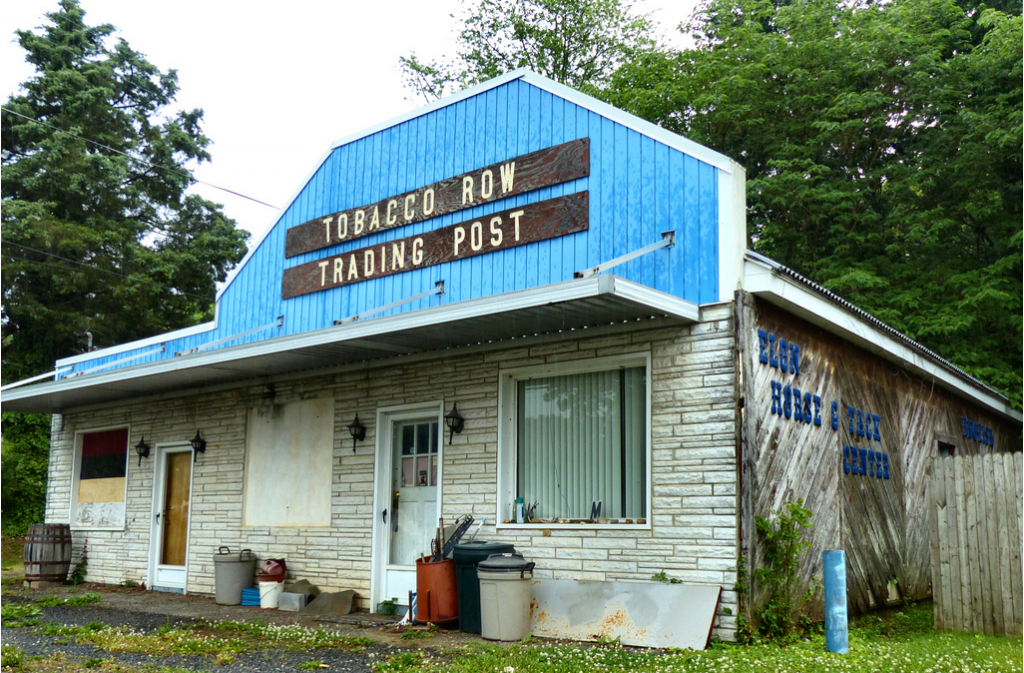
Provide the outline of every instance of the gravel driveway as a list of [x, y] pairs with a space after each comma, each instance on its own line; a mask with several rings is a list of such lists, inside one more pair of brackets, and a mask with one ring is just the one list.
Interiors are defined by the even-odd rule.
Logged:
[[[336, 630], [346, 635], [373, 639], [374, 643], [354, 652], [333, 649], [289, 650], [284, 648], [253, 651], [235, 656], [231, 663], [221, 664], [210, 657], [199, 655], [152, 655], [106, 652], [88, 644], [77, 643], [71, 638], [44, 634], [41, 627], [2, 628], [2, 646], [15, 645], [28, 655], [49, 658], [60, 652], [71, 661], [82, 663], [88, 660], [109, 659], [133, 668], [141, 668], [145, 665], [170, 666], [188, 670], [228, 672], [256, 672], [298, 671], [300, 664], [315, 660], [327, 665], [330, 672], [371, 672], [373, 664], [386, 659], [402, 649], [413, 649], [421, 647], [446, 648], [473, 638], [457, 632], [438, 633], [426, 641], [407, 642], [400, 638], [401, 632], [390, 625], [365, 626], [374, 620], [368, 615], [355, 616], [354, 623], [342, 624], [321, 622], [298, 614], [237, 606], [218, 606], [208, 597], [172, 595], [138, 591], [126, 592], [106, 587], [79, 587], [79, 592], [100, 589], [103, 597], [100, 602], [80, 607], [65, 606], [43, 607], [40, 621], [80, 627], [94, 621], [150, 633], [168, 625], [173, 626], [198, 620], [262, 621], [271, 624], [297, 624], [308, 627]], [[39, 592], [5, 591], [3, 603], [30, 603], [41, 596]]]

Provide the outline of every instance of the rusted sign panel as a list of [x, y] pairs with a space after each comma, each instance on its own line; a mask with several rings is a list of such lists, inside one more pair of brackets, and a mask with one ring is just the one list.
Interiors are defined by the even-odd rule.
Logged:
[[359, 249], [286, 269], [283, 276], [282, 295], [284, 299], [403, 272], [453, 261], [581, 231], [588, 229], [589, 215], [588, 192], [584, 191], [496, 213], [429, 232]]
[[588, 137], [537, 151], [453, 177], [367, 205], [327, 215], [290, 228], [286, 233], [285, 254], [287, 258], [385, 230], [421, 221], [537, 189], [588, 176], [590, 165]]
[[534, 636], [590, 641], [619, 639], [623, 645], [663, 648], [671, 647], [703, 650], [707, 645], [721, 591], [718, 585], [694, 585], [641, 582], [590, 581], [555, 579], [535, 579], [531, 587], [531, 627]]

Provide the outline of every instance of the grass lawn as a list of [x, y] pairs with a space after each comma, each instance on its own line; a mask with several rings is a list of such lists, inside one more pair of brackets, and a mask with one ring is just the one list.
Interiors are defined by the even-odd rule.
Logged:
[[4, 573], [23, 572], [22, 568], [23, 564], [24, 538], [15, 538], [3, 537], [0, 541], [0, 568]]
[[[163, 666], [161, 657], [172, 654], [191, 654], [206, 657], [211, 670], [230, 670], [235, 658], [243, 653], [273, 649], [302, 653], [295, 664], [298, 670], [322, 670], [321, 653], [329, 648], [367, 655], [376, 673], [411, 673], [453, 671], [457, 673], [609, 673], [681, 673], [685, 672], [764, 673], [938, 673], [943, 672], [968, 673], [1024, 672], [1021, 639], [934, 632], [931, 602], [861, 617], [850, 628], [850, 653], [846, 655], [827, 653], [821, 633], [779, 644], [763, 642], [750, 645], [715, 643], [704, 652], [651, 650], [621, 646], [616, 643], [573, 643], [532, 640], [503, 646], [475, 642], [469, 645], [430, 647], [429, 632], [418, 633], [416, 638], [401, 636], [413, 649], [392, 649], [383, 656], [365, 651], [372, 639], [343, 635], [328, 629], [265, 624], [261, 622], [205, 622], [166, 626], [143, 632], [94, 622], [77, 627], [44, 622], [42, 608], [51, 605], [88, 605], [102, 599], [99, 594], [88, 592], [67, 597], [48, 596], [31, 603], [6, 603], [0, 611], [4, 629], [30, 629], [46, 638], [90, 644], [100, 653], [136, 653], [152, 656], [152, 665], [134, 669], [98, 656], [90, 659], [72, 658], [59, 651], [44, 657], [30, 657], [13, 645], [2, 648], [2, 670], [23, 673], [86, 673], [87, 669], [118, 673], [139, 669], [148, 673], [181, 673], [181, 669]], [[420, 647], [419, 637], [427, 638]]]
[[516, 673], [551, 672], [661, 672], [666, 673], [712, 671], [747, 673], [841, 673], [850, 672], [913, 673], [1022, 671], [1022, 639], [934, 632], [931, 602], [883, 616], [867, 615], [850, 629], [850, 654], [839, 655], [826, 652], [823, 635], [817, 634], [785, 644], [761, 643], [748, 646], [716, 643], [705, 652], [664, 652], [621, 647], [614, 645], [520, 643], [508, 648], [480, 646], [464, 651], [433, 652], [429, 650], [399, 653], [374, 667], [377, 673], [407, 673], [433, 671]]

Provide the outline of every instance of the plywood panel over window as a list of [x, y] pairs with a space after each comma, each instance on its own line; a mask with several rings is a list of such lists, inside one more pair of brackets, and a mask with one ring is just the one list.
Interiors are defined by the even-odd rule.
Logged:
[[310, 527], [326, 527], [330, 525], [332, 463], [334, 436], [334, 399], [316, 399], [250, 409], [248, 414], [245, 497], [242, 523], [248, 526]]
[[74, 471], [74, 486], [72, 496], [73, 525], [77, 528], [122, 528], [125, 520], [125, 497], [129, 432], [128, 427], [78, 433], [76, 437], [76, 453]]

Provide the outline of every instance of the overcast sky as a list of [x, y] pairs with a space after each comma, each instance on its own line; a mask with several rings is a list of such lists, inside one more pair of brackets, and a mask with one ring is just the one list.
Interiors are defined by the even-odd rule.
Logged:
[[[204, 133], [212, 140], [212, 161], [197, 167], [196, 177], [283, 208], [334, 141], [423, 105], [402, 87], [397, 58], [412, 51], [427, 60], [454, 52], [454, 36], [461, 10], [459, 0], [292, 0], [288, 2], [227, 2], [223, 0], [134, 0], [82, 0], [87, 25], [114, 24], [120, 36], [162, 70], [177, 69], [179, 78], [178, 106], [204, 109]], [[0, 18], [0, 85], [5, 102], [33, 72], [15, 41], [14, 30], [42, 26], [44, 13], [57, 10], [57, 0], [17, 0], [6, 3]], [[256, 237], [276, 220], [277, 211], [199, 184], [194, 190], [210, 200], [224, 204], [227, 213]], [[675, 27], [689, 16], [696, 0], [642, 0], [637, 7], [659, 23], [659, 32], [669, 43], [682, 46]]]

